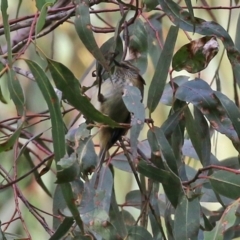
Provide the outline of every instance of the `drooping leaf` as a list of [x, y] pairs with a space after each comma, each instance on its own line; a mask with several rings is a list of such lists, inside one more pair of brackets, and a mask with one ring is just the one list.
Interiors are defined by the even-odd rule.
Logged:
[[226, 208], [220, 219], [217, 223], [217, 224], [212, 231], [209, 232], [207, 231], [204, 232], [204, 240], [221, 240], [225, 239], [223, 237], [224, 232], [225, 232], [231, 227], [236, 225], [237, 215], [237, 210], [239, 207], [240, 201], [239, 199], [235, 201], [230, 205]]
[[65, 139], [64, 141], [65, 134], [64, 127], [61, 114], [59, 101], [53, 88], [48, 78], [43, 70], [38, 64], [34, 62], [29, 60], [25, 60], [34, 76], [37, 83], [48, 106], [50, 112], [52, 127], [53, 143], [55, 155], [55, 159], [57, 163], [64, 155], [65, 153]]
[[193, 9], [191, 0], [185, 0], [185, 2], [189, 12], [189, 14], [191, 17], [191, 19], [193, 23], [193, 32], [195, 32], [195, 26], [194, 21], [195, 21]]
[[56, 240], [60, 239], [65, 236], [65, 235], [69, 230], [73, 224], [74, 223], [74, 219], [71, 217], [65, 217], [64, 219], [57, 229], [54, 233], [49, 239], [50, 240]]
[[213, 36], [213, 35], [221, 40], [227, 52], [227, 55], [232, 66], [233, 72], [239, 86], [240, 86], [240, 53], [235, 46], [230, 36], [226, 30], [222, 26], [215, 22], [211, 21], [206, 21], [202, 19], [194, 17], [194, 21], [191, 16], [188, 12], [183, 10], [178, 4], [171, 0], [165, 1], [167, 0], [158, 0], [163, 10], [168, 16], [171, 21], [182, 29], [186, 31], [193, 32], [193, 31], [202, 35]]
[[20, 123], [18, 127], [14, 132], [5, 142], [0, 144], [0, 152], [7, 151], [11, 149], [19, 137], [21, 133], [21, 132], [24, 122], [23, 122], [21, 123]]
[[3, 0], [1, 3], [1, 8], [3, 24], [5, 36], [7, 44], [7, 57], [8, 63], [7, 61], [8, 71], [8, 86], [10, 94], [10, 96], [12, 99], [15, 105], [18, 112], [21, 116], [24, 115], [25, 109], [25, 101], [23, 91], [21, 86], [15, 73], [12, 69], [13, 60], [12, 58], [11, 45], [10, 26], [9, 26], [7, 10], [8, 8], [8, 2], [7, 0]]
[[236, 27], [235, 44], [236, 48], [240, 51], [240, 13], [238, 16], [238, 19]]
[[200, 79], [196, 79], [183, 84], [179, 87], [176, 92], [175, 97], [183, 101], [189, 102], [196, 106], [208, 120], [212, 128], [221, 133], [226, 135], [233, 143], [234, 147], [240, 152], [240, 142], [237, 134], [232, 124], [232, 123], [223, 107], [215, 96], [214, 92], [206, 82]]
[[[48, 78], [45, 73], [39, 65], [34, 62], [29, 60], [25, 60], [27, 63], [39, 87], [48, 106], [50, 113], [52, 126], [53, 148], [54, 146], [55, 159], [56, 163], [60, 161], [60, 159], [64, 156], [65, 152], [65, 141], [64, 137], [65, 137], [64, 127], [61, 114], [59, 101], [57, 96]], [[61, 186], [64, 198], [78, 226], [83, 232], [83, 224], [77, 209], [73, 202], [72, 203], [73, 197], [73, 193], [71, 187], [68, 183], [62, 183]], [[58, 164], [56, 169], [60, 170], [60, 166]]]
[[23, 116], [25, 112], [26, 108], [25, 103], [25, 99], [24, 95], [23, 90], [15, 73], [12, 69], [9, 69], [8, 72], [8, 86], [10, 94], [10, 96], [14, 103], [16, 107], [17, 111], [20, 116]]
[[127, 240], [147, 240], [145, 239], [153, 240], [152, 236], [151, 235], [145, 228], [138, 226], [130, 226], [132, 227], [128, 227], [128, 233], [126, 239]]
[[178, 32], [178, 28], [176, 27], [171, 26], [167, 37], [165, 42], [164, 47], [158, 61], [157, 65], [156, 70], [152, 79], [151, 84], [149, 88], [148, 94], [147, 105], [149, 109], [150, 113], [152, 113], [156, 108], [159, 103], [159, 101], [161, 98], [164, 88], [167, 77], [170, 64], [172, 57], [173, 51], [177, 36]]
[[142, 101], [142, 97], [139, 89], [133, 86], [125, 86], [124, 89], [124, 93], [122, 97], [123, 101], [128, 110], [132, 115], [131, 119], [130, 140], [132, 154], [135, 158], [137, 152], [137, 148], [138, 138], [141, 131], [143, 127], [145, 118], [145, 111], [144, 106], [141, 101]]
[[78, 161], [80, 165], [81, 171], [84, 173], [91, 173], [92, 169], [93, 169], [96, 167], [97, 163], [97, 154], [96, 154], [94, 149], [94, 145], [92, 141], [92, 137], [89, 136], [89, 137], [83, 139], [79, 141], [79, 145], [76, 150], [78, 158]]
[[148, 164], [142, 161], [138, 164], [138, 171], [145, 176], [153, 180], [154, 181], [159, 182], [163, 184], [164, 192], [165, 190], [166, 195], [173, 206], [175, 207], [177, 206], [179, 197], [183, 194], [183, 191], [180, 179], [172, 172], [168, 170], [165, 170], [159, 169]]
[[179, 86], [185, 83], [189, 80], [189, 77], [187, 76], [178, 76], [174, 78], [170, 82], [166, 84], [162, 95], [160, 101], [162, 103], [168, 106], [172, 106], [173, 104], [174, 99], [173, 94], [172, 84]]
[[238, 137], [240, 138], [240, 123], [239, 125], [240, 113], [239, 108], [237, 107], [235, 103], [226, 96], [220, 92], [217, 92], [217, 91], [213, 94], [217, 97], [224, 109], [232, 123], [236, 132], [237, 132]]
[[175, 71], [179, 71], [184, 70], [188, 71], [190, 73], [196, 73], [201, 71], [207, 67], [209, 63], [212, 59], [218, 52], [219, 48], [218, 42], [214, 36], [207, 36], [205, 37], [191, 41], [191, 42], [183, 46], [177, 51], [173, 57], [172, 66]]
[[89, 117], [92, 120], [97, 122], [101, 122], [109, 125], [113, 127], [118, 125], [115, 122], [95, 109], [86, 96], [82, 95], [81, 92], [80, 86], [78, 81], [74, 76], [72, 72], [62, 64], [52, 60], [48, 59], [47, 59], [49, 64], [49, 68], [57, 88], [63, 92], [63, 97], [67, 99], [70, 104], [71, 104], [77, 109], [84, 114], [85, 117]]
[[[111, 198], [110, 210], [109, 213], [110, 221], [115, 227], [119, 235], [123, 238], [127, 235], [127, 233], [126, 224], [129, 222], [126, 222], [124, 216], [123, 211], [122, 209], [121, 213], [118, 205], [116, 199], [114, 188], [114, 186], [113, 186]], [[129, 216], [128, 220], [130, 218]]]
[[143, 0], [144, 5], [145, 3], [146, 11], [150, 11], [154, 9], [155, 9], [155, 7], [159, 4], [157, 0]]
[[130, 25], [128, 29], [129, 39], [130, 39], [129, 44], [129, 49], [131, 57], [132, 58], [134, 59], [132, 63], [140, 70], [140, 74], [143, 74], [146, 70], [148, 63], [147, 59], [148, 47], [148, 42], [146, 37], [147, 33], [143, 22], [140, 18], [137, 18], [134, 24]]
[[208, 177], [212, 186], [213, 190], [220, 194], [229, 198], [236, 199], [240, 197], [240, 180], [239, 175], [229, 172], [222, 170], [214, 172], [211, 176]]
[[194, 148], [203, 166], [207, 166], [209, 164], [210, 150], [209, 144], [206, 148], [204, 140], [205, 141], [209, 142], [210, 145], [210, 140], [209, 138], [205, 139], [206, 134], [201, 134], [200, 132], [205, 130], [201, 129], [199, 132], [199, 125], [195, 119], [193, 117], [188, 107], [184, 109], [184, 115], [186, 119], [186, 128], [188, 132], [188, 134], [190, 138]]
[[128, 192], [125, 197], [125, 201], [128, 205], [132, 205], [136, 208], [140, 209], [141, 205], [141, 192], [138, 190], [134, 190], [129, 192]]
[[89, 8], [89, 1], [87, 0], [77, 0], [76, 3], [76, 8], [75, 27], [79, 37], [89, 52], [91, 52], [95, 59], [108, 71], [109, 71], [109, 66], [103, 54], [99, 48], [94, 37], [93, 32], [91, 29], [90, 15]]
[[48, 2], [50, 1], [46, 2], [45, 0], [45, 2], [42, 6], [39, 4], [38, 8], [39, 7], [41, 6], [40, 13], [36, 24], [35, 30], [35, 34], [38, 34], [43, 28], [45, 24], [46, 20], [47, 13], [48, 9], [48, 7], [52, 5], [54, 3]]
[[[41, 177], [41, 176], [38, 171], [34, 171], [33, 173], [36, 180], [36, 181], [42, 189], [48, 196], [52, 197], [51, 193], [43, 181]], [[27, 151], [24, 151], [24, 155], [29, 164], [32, 170], [35, 166], [33, 162], [33, 160], [30, 155], [30, 153], [27, 149]], [[18, 157], [19, 159], [19, 156]]]
[[1, 103], [6, 104], [7, 104], [7, 101], [4, 96], [2, 90], [1, 85], [0, 88], [0, 99]]
[[[190, 139], [185, 139], [184, 142], [184, 144], [182, 148], [182, 152], [184, 156], [187, 156], [194, 159], [199, 160], [199, 158], [194, 147], [193, 146], [193, 145]], [[211, 164], [217, 165], [222, 163], [222, 161], [218, 161], [218, 160], [211, 152], [210, 156], [210, 160], [209, 158]]]
[[147, 33], [148, 43], [148, 55], [150, 56], [152, 64], [153, 64], [154, 68], [155, 69], [160, 55], [162, 50], [163, 36], [162, 24], [161, 19], [161, 14], [159, 13], [154, 13], [149, 16], [147, 20], [148, 20], [145, 24], [145, 28]]
[[179, 202], [178, 206], [177, 206], [175, 214], [174, 229], [174, 234], [175, 240], [190, 239], [197, 239], [199, 227], [200, 227], [200, 204], [198, 198], [190, 199], [189, 199], [184, 195], [183, 195]]
[[163, 160], [171, 169], [178, 177], [178, 173], [177, 162], [173, 151], [162, 130], [159, 128], [156, 127], [151, 129], [148, 132], [148, 139], [150, 138], [155, 139], [155, 144], [157, 145], [158, 149], [158, 151], [157, 152], [153, 152], [153, 154], [160, 154]]

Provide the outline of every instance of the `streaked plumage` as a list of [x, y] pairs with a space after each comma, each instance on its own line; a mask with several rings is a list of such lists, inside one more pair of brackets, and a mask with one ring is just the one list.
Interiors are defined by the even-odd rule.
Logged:
[[[107, 115], [115, 121], [121, 123], [130, 123], [131, 116], [126, 107], [122, 99], [125, 84], [126, 85], [131, 85], [137, 87], [140, 91], [143, 98], [144, 83], [143, 78], [139, 74], [137, 69], [133, 66], [127, 63], [128, 62], [124, 62], [115, 66], [115, 71], [111, 78], [106, 79], [101, 85], [101, 96], [98, 95], [98, 87], [94, 92], [91, 101], [95, 108], [104, 114]], [[100, 129], [99, 135], [100, 145], [99, 164], [97, 170], [101, 168], [103, 161], [104, 163], [106, 153], [113, 145], [122, 136], [126, 133], [126, 129], [122, 128], [110, 128], [106, 127]]]

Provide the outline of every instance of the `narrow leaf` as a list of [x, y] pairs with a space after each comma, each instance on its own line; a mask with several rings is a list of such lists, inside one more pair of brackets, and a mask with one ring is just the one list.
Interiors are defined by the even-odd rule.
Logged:
[[140, 68], [140, 74], [142, 74], [146, 71], [148, 63], [147, 59], [148, 47], [148, 42], [146, 37], [147, 33], [143, 21], [139, 18], [138, 17], [134, 23], [135, 24], [130, 25], [128, 29], [128, 33], [130, 41], [129, 42], [129, 51], [131, 56], [134, 60], [134, 64], [139, 70]]
[[147, 105], [151, 114], [156, 108], [159, 103], [160, 100], [164, 89], [165, 83], [167, 78], [170, 65], [176, 40], [178, 32], [178, 28], [176, 27], [171, 26], [165, 42], [164, 47], [158, 61], [156, 69], [149, 88], [148, 94]]
[[70, 217], [71, 218], [65, 217], [61, 224], [60, 224], [58, 228], [55, 232], [49, 239], [50, 240], [57, 240], [62, 239], [69, 230], [73, 224], [74, 223], [74, 219]]
[[131, 146], [132, 154], [135, 158], [137, 152], [137, 148], [138, 138], [141, 131], [143, 127], [145, 118], [145, 110], [144, 106], [141, 101], [142, 101], [142, 97], [140, 92], [139, 89], [133, 86], [125, 86], [124, 91], [122, 98], [129, 112], [132, 113], [131, 121], [130, 138], [130, 142]]
[[64, 127], [61, 114], [59, 101], [57, 96], [48, 78], [42, 68], [36, 63], [32, 61], [28, 60], [26, 60], [27, 63], [31, 71], [34, 76], [37, 83], [39, 87], [48, 106], [50, 113], [52, 126], [53, 146], [54, 146], [55, 158], [56, 162], [57, 162], [64, 156], [65, 152], [65, 134]]
[[99, 48], [95, 40], [91, 27], [90, 17], [89, 6], [89, 1], [87, 0], [77, 0], [76, 3], [76, 8], [75, 27], [78, 34], [78, 35], [85, 46], [88, 50], [105, 69], [109, 71], [109, 67], [107, 62]]
[[165, 161], [172, 171], [178, 176], [178, 172], [177, 163], [174, 153], [172, 149], [163, 132], [160, 128], [155, 127], [155, 128], [150, 129], [148, 132], [148, 139], [151, 138], [155, 138], [155, 143], [158, 147], [158, 152], [154, 152], [153, 154], [157, 154], [159, 153], [162, 157], [163, 161]]
[[205, 231], [204, 234], [204, 240], [222, 240], [226, 238], [223, 238], [225, 232], [231, 227], [236, 225], [236, 220], [238, 219], [238, 215], [237, 211], [238, 207], [239, 209], [240, 199], [238, 199], [226, 208], [217, 224], [212, 231], [209, 232]]
[[9, 69], [8, 72], [8, 86], [10, 94], [10, 96], [14, 103], [16, 107], [17, 111], [20, 116], [23, 116], [25, 112], [25, 100], [23, 90], [15, 73], [12, 69]]
[[145, 176], [155, 181], [159, 182], [163, 184], [164, 192], [165, 190], [166, 195], [173, 206], [176, 207], [178, 203], [179, 196], [183, 194], [183, 190], [182, 188], [181, 181], [173, 172], [160, 169], [159, 169], [148, 164], [142, 161], [138, 164], [138, 171]]
[[78, 81], [70, 70], [62, 64], [52, 60], [48, 59], [47, 58], [49, 68], [57, 88], [63, 92], [63, 97], [67, 99], [70, 104], [71, 104], [82, 113], [85, 117], [90, 119], [94, 121], [104, 123], [109, 125], [112, 127], [117, 126], [117, 123], [116, 123], [108, 117], [97, 111], [87, 98], [87, 97], [81, 94], [81, 91], [80, 86]]
[[46, 2], [41, 8], [41, 10], [37, 21], [35, 30], [35, 34], [38, 34], [43, 28], [45, 24], [47, 13], [48, 7], [52, 5], [52, 3], [48, 2]]
[[237, 174], [221, 170], [214, 173], [210, 176], [208, 177], [213, 188], [213, 190], [222, 195], [232, 199], [236, 199], [240, 197], [240, 178]]
[[173, 228], [175, 240], [190, 239], [197, 239], [199, 227], [200, 227], [200, 209], [199, 198], [189, 199], [184, 195], [183, 195], [179, 202], [178, 206], [177, 206], [175, 214], [174, 229]]

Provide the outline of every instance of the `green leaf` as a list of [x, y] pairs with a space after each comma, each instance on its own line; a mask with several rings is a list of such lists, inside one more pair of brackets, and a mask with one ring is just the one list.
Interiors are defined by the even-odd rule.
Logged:
[[[160, 55], [162, 51], [161, 44], [162, 43], [164, 42], [163, 39], [162, 22], [158, 19], [161, 19], [161, 13], [157, 12], [153, 14], [152, 13], [149, 17], [148, 15], [148, 20], [145, 24], [145, 28], [147, 33], [148, 45], [148, 54], [155, 69]], [[154, 0], [153, 0], [153, 2], [156, 1]]]
[[215, 37], [211, 36], [207, 36], [205, 37], [191, 41], [191, 42], [183, 46], [177, 51], [173, 57], [172, 66], [172, 68], [176, 71], [186, 70], [190, 73], [196, 73], [201, 71], [207, 67], [209, 63], [216, 54], [218, 53], [219, 47], [218, 43]]
[[79, 141], [79, 145], [76, 150], [78, 158], [78, 161], [80, 165], [81, 171], [85, 173], [91, 172], [96, 166], [98, 160], [97, 155], [95, 152], [93, 141], [91, 136], [88, 137]]
[[10, 28], [8, 20], [8, 16], [7, 12], [8, 6], [8, 0], [2, 0], [1, 3], [1, 8], [2, 16], [4, 31], [4, 35], [6, 39], [7, 45], [7, 52], [8, 60], [8, 64], [11, 69], [12, 66], [12, 55], [11, 48], [12, 50], [11, 43]]
[[130, 55], [134, 56], [134, 59], [132, 63], [139, 69], [140, 69], [140, 74], [143, 74], [146, 70], [148, 63], [147, 59], [148, 47], [148, 42], [146, 37], [147, 33], [143, 21], [139, 18], [137, 18], [134, 23], [135, 24], [130, 25], [128, 29], [128, 35], [130, 40], [129, 43], [129, 47]]
[[25, 60], [29, 67], [38, 85], [47, 104], [50, 112], [50, 117], [52, 125], [53, 147], [54, 147], [55, 157], [56, 162], [57, 162], [64, 156], [65, 152], [65, 136], [64, 125], [62, 119], [62, 115], [60, 110], [60, 106], [58, 98], [48, 78], [43, 70], [38, 64], [34, 62], [29, 60]]
[[[148, 134], [148, 139], [150, 138], [155, 140], [155, 144], [156, 144], [158, 149], [157, 152], [154, 152], [152, 153], [157, 155], [160, 154], [164, 162], [166, 162], [166, 163], [174, 173], [175, 174], [178, 176], [178, 172], [177, 163], [174, 153], [171, 147], [164, 134], [164, 133], [160, 128], [154, 127], [149, 130], [147, 136]], [[149, 142], [150, 144], [150, 141]], [[152, 150], [153, 152], [153, 149]]]
[[[116, 53], [116, 57], [114, 59], [118, 62], [120, 62], [122, 58], [123, 50], [123, 43], [120, 36], [118, 35], [117, 34], [117, 28], [115, 31], [115, 36], [110, 38], [101, 45], [100, 49], [104, 55], [105, 56], [106, 56], [110, 53]], [[109, 76], [109, 72], [107, 75], [107, 79]]]
[[[36, 181], [42, 189], [48, 196], [52, 197], [51, 193], [46, 186], [43, 181], [38, 171], [34, 171], [33, 173]], [[33, 164], [33, 159], [31, 158], [30, 153], [27, 149], [25, 152], [24, 150], [24, 155], [29, 164], [32, 170], [35, 166], [34, 162]], [[21, 155], [18, 155], [18, 160], [20, 156]]]
[[[189, 13], [191, 17], [192, 22], [194, 23], [195, 20], [194, 15], [193, 9], [192, 5], [191, 0], [185, 0], [186, 5], [188, 9]], [[194, 24], [193, 32], [195, 31], [194, 28], [195, 30], [195, 26]]]
[[[185, 31], [194, 32], [204, 35], [218, 37], [222, 42], [227, 52], [227, 55], [232, 66], [233, 72], [234, 72], [234, 76], [237, 81], [240, 87], [240, 53], [234, 45], [233, 41], [227, 31], [220, 25], [212, 21], [206, 21], [202, 19], [194, 17], [194, 22], [192, 19], [190, 14], [182, 9], [179, 5], [171, 0], [166, 1], [164, 0], [158, 0], [160, 4], [163, 11], [167, 14], [171, 21]], [[194, 28], [195, 25], [195, 30]]]
[[35, 30], [35, 34], [38, 34], [43, 28], [45, 24], [48, 8], [48, 7], [53, 5], [52, 4], [51, 2], [47, 2], [45, 3], [41, 6], [41, 10], [36, 24]]
[[126, 204], [131, 206], [131, 205], [136, 208], [140, 209], [141, 208], [141, 204], [142, 198], [141, 200], [142, 195], [141, 197], [141, 192], [138, 190], [133, 190], [129, 192], [128, 192], [125, 197], [125, 202]]
[[138, 226], [130, 226], [132, 227], [128, 227], [128, 234], [126, 238], [126, 240], [144, 240], [148, 239], [149, 240], [153, 240], [152, 236], [151, 235], [145, 228]]
[[12, 55], [11, 48], [12, 50], [11, 42], [10, 29], [8, 19], [7, 8], [8, 10], [8, 1], [6, 0], [2, 0], [1, 4], [1, 8], [3, 23], [4, 31], [7, 44], [8, 68], [9, 66], [8, 73], [8, 86], [10, 94], [10, 96], [12, 99], [15, 105], [18, 112], [21, 116], [23, 116], [25, 111], [25, 103], [23, 91], [14, 71], [11, 69], [12, 65]]
[[78, 81], [70, 70], [62, 64], [52, 60], [48, 59], [47, 58], [49, 69], [50, 71], [57, 88], [63, 92], [63, 97], [65, 97], [71, 105], [72, 105], [82, 113], [85, 117], [90, 119], [94, 121], [104, 123], [111, 126], [111, 127], [115, 127], [119, 125], [116, 123], [108, 117], [97, 111], [87, 98], [83, 94], [82, 96], [80, 86]]
[[20, 116], [23, 116], [25, 113], [26, 109], [25, 104], [25, 100], [23, 91], [20, 83], [15, 73], [12, 69], [9, 69], [8, 72], [8, 86], [10, 94], [10, 96], [14, 103], [16, 107], [17, 111]]
[[147, 105], [151, 114], [156, 108], [159, 103], [160, 100], [164, 89], [165, 84], [168, 74], [170, 64], [178, 32], [178, 28], [176, 27], [171, 26], [165, 42], [164, 47], [158, 61], [156, 69], [149, 88], [148, 94]]
[[226, 30], [220, 25], [215, 22], [211, 21], [209, 21], [209, 22], [197, 17], [192, 18], [190, 14], [186, 11], [181, 8], [178, 4], [171, 0], [158, 0], [160, 4], [162, 9], [168, 16], [171, 21], [180, 28], [186, 31], [190, 32], [194, 32], [198, 33], [202, 35], [211, 36], [213, 35], [217, 37], [221, 40], [223, 40], [223, 45], [224, 43], [225, 47], [234, 45], [232, 40], [230, 36]]
[[121, 213], [123, 217], [124, 221], [124, 223], [128, 226], [132, 226], [136, 224], [136, 222], [134, 218], [131, 213], [125, 210], [122, 210]]
[[[102, 166], [100, 173], [94, 173], [91, 179], [90, 184], [85, 181], [84, 187], [84, 191], [82, 195], [81, 202], [78, 208], [78, 210], [84, 223], [89, 225], [89, 222], [93, 222], [97, 221], [103, 223], [109, 219], [108, 213], [110, 208], [111, 199], [113, 183], [113, 179], [112, 174], [108, 168]], [[99, 222], [96, 226], [98, 231], [103, 231], [98, 229]], [[69, 214], [68, 212], [64, 214]]]
[[71, 218], [65, 217], [61, 224], [60, 224], [58, 228], [55, 232], [49, 239], [50, 240], [58, 240], [65, 236], [65, 235], [69, 230], [73, 224], [74, 223], [74, 219], [70, 217]]
[[224, 233], [231, 227], [236, 225], [236, 220], [238, 219], [238, 215], [237, 210], [239, 207], [240, 201], [239, 199], [235, 201], [230, 205], [226, 208], [220, 219], [217, 223], [217, 224], [212, 231], [209, 232], [205, 231], [204, 234], [204, 240], [223, 240]]
[[160, 102], [168, 106], [172, 106], [173, 104], [174, 99], [173, 94], [172, 83], [175, 83], [173, 84], [179, 86], [181, 85], [189, 80], [189, 77], [187, 76], [178, 76], [174, 78], [173, 78], [171, 82], [170, 82], [165, 85], [163, 93], [161, 97]]
[[240, 50], [240, 14], [239, 12], [237, 24], [235, 32], [236, 32], [235, 39], [235, 45], [238, 50]]
[[0, 152], [7, 151], [11, 149], [18, 139], [21, 133], [24, 122], [20, 123], [18, 127], [14, 133], [3, 143], [0, 144]]
[[184, 115], [186, 119], [186, 128], [190, 138], [193, 146], [203, 166], [207, 166], [209, 164], [210, 150], [209, 146], [206, 148], [204, 140], [208, 141], [210, 146], [210, 138], [204, 139], [205, 137], [205, 135], [200, 132], [205, 130], [201, 129], [199, 130], [200, 126], [201, 127], [198, 122], [194, 119], [188, 107], [184, 109]]
[[155, 9], [155, 7], [159, 4], [157, 0], [143, 0], [143, 4], [144, 3], [146, 7], [146, 11], [150, 11]]
[[[56, 185], [56, 188], [53, 195], [53, 214], [57, 216], [58, 216], [60, 211], [65, 208], [66, 208], [66, 202], [63, 195], [61, 188], [60, 184]], [[78, 179], [71, 182], [71, 186], [73, 193], [74, 198], [72, 199], [80, 199], [84, 189], [84, 185], [82, 181]], [[53, 229], [56, 230], [59, 226], [61, 223], [60, 219], [56, 218], [53, 218]], [[70, 218], [72, 217], [72, 213], [69, 217]]]
[[183, 84], [179, 87], [176, 92], [175, 97], [183, 101], [192, 103], [193, 105], [197, 107], [208, 120], [212, 128], [221, 133], [226, 135], [230, 139], [231, 139], [235, 148], [240, 152], [240, 142], [237, 134], [231, 122], [224, 109], [216, 97], [215, 98], [214, 92], [206, 82], [200, 79], [196, 79]]
[[177, 206], [175, 214], [174, 229], [173, 229], [175, 240], [190, 239], [197, 239], [199, 229], [200, 225], [200, 209], [199, 198], [189, 199], [184, 195], [183, 195], [179, 202], [178, 206]]
[[[199, 158], [196, 152], [195, 148], [194, 148], [192, 143], [191, 140], [187, 139], [185, 139], [184, 142], [184, 144], [182, 148], [182, 154], [185, 156], [187, 156], [194, 159], [199, 160]], [[222, 161], [218, 161], [218, 160], [211, 152], [210, 156], [210, 160], [209, 158], [210, 164], [218, 165], [222, 163]]]
[[118, 236], [117, 232], [115, 228], [112, 224], [111, 222], [107, 221], [104, 222], [104, 224], [100, 221], [97, 219], [93, 222], [94, 223], [90, 225], [89, 229], [93, 234], [95, 237], [96, 240], [98, 235], [99, 238], [99, 235], [102, 239], [106, 239], [113, 240], [118, 238]]
[[[65, 141], [64, 134], [65, 136], [64, 128], [60, 108], [59, 100], [50, 82], [45, 73], [39, 65], [34, 62], [29, 60], [25, 60], [29, 66], [30, 70], [34, 76], [37, 83], [39, 87], [48, 106], [50, 113], [52, 126], [53, 148], [54, 146], [55, 159], [56, 163], [60, 161], [60, 159], [64, 156], [65, 152]], [[73, 197], [73, 193], [69, 184], [64, 182], [61, 187], [64, 197], [69, 208], [80, 229], [83, 231], [83, 225], [76, 206], [72, 203]], [[59, 164], [56, 169], [60, 170]]]
[[89, 8], [89, 1], [87, 0], [77, 0], [76, 3], [76, 11], [75, 24], [75, 28], [77, 32], [79, 37], [89, 52], [91, 52], [95, 59], [108, 71], [110, 70], [105, 58], [103, 54], [99, 48], [95, 40], [91, 27], [90, 17]]
[[183, 194], [183, 188], [182, 190], [181, 180], [172, 172], [168, 169], [168, 171], [156, 168], [142, 161], [140, 161], [138, 165], [138, 171], [145, 176], [155, 181], [162, 183], [166, 195], [173, 206], [176, 207], [178, 203], [179, 196]]
[[[110, 208], [111, 198], [112, 191], [113, 185], [113, 177], [112, 173], [108, 167], [102, 167], [101, 171], [100, 172], [100, 176], [96, 173], [95, 172], [91, 180], [91, 182], [92, 186], [96, 187], [97, 185], [97, 191], [104, 192], [104, 199], [102, 199], [100, 206], [96, 206], [99, 208], [101, 208], [108, 213]], [[96, 205], [99, 205], [99, 201], [96, 201]]]
[[233, 125], [235, 130], [236, 130], [238, 136], [240, 139], [240, 113], [239, 109], [234, 102], [220, 92], [217, 92], [217, 90], [214, 94], [220, 102], [227, 114], [231, 121]]
[[[110, 221], [115, 227], [116, 228], [118, 233], [122, 238], [123, 240], [126, 235], [127, 235], [127, 231], [125, 223], [127, 224], [128, 223], [125, 219], [123, 212], [123, 211], [126, 212], [123, 209], [122, 212], [120, 212], [119, 207], [117, 203], [114, 188], [114, 186], [113, 186], [111, 198], [110, 211], [109, 213]], [[132, 217], [130, 216], [126, 218], [128, 220]]]
[[213, 190], [222, 195], [232, 199], [236, 199], [240, 197], [240, 178], [237, 174], [226, 171], [221, 170], [216, 172], [215, 172], [210, 176], [208, 177], [213, 189]]
[[137, 148], [138, 138], [141, 131], [143, 127], [145, 119], [145, 109], [143, 104], [142, 103], [142, 97], [139, 89], [133, 86], [125, 86], [124, 89], [124, 93], [122, 97], [123, 100], [125, 105], [130, 113], [132, 113], [131, 121], [130, 138], [130, 142], [132, 154], [135, 157], [137, 153]]
[[7, 101], [4, 96], [2, 90], [1, 85], [0, 87], [0, 100], [3, 104], [7, 104]]

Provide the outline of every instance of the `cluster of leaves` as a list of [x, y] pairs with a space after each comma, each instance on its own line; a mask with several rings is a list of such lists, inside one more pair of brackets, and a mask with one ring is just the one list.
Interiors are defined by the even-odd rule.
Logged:
[[[239, 125], [240, 113], [238, 105], [220, 91], [212, 89], [210, 85], [199, 76], [191, 81], [188, 76], [170, 77], [170, 82], [166, 83], [170, 68], [175, 71], [186, 70], [191, 73], [199, 73], [205, 68], [218, 52], [218, 41], [222, 42], [232, 68], [235, 87], [240, 85], [240, 53], [226, 30], [216, 22], [203, 20], [194, 16], [191, 1], [186, 1], [188, 12], [172, 0], [144, 1], [140, 12], [149, 11], [148, 15], [140, 14], [139, 2], [128, 4], [118, 1], [121, 17], [115, 27], [103, 28], [102, 32], [114, 32], [114, 36], [107, 41], [99, 49], [91, 27], [90, 14], [91, 5], [99, 3], [79, 0], [74, 5], [68, 1], [57, 1], [54, 6], [65, 7], [65, 13], [60, 20], [58, 15], [53, 18], [57, 23], [50, 22], [52, 12], [47, 9], [54, 1], [36, 1], [39, 12], [27, 38], [12, 42], [10, 32], [15, 30], [7, 16], [8, 0], [2, 0], [1, 9], [3, 20], [3, 27], [8, 48], [1, 58], [2, 67], [1, 74], [7, 75], [9, 92], [20, 117], [17, 128], [12, 128], [1, 123], [1, 129], [5, 126], [7, 131], [0, 146], [1, 153], [15, 149], [14, 165], [17, 169], [18, 159], [24, 154], [33, 167], [32, 171], [36, 174], [39, 184], [47, 192], [46, 187], [39, 177], [30, 155], [30, 142], [40, 145], [49, 155], [40, 164], [47, 163], [44, 173], [48, 171], [54, 157], [57, 169], [56, 180], [57, 186], [53, 196], [53, 214], [60, 217], [53, 219], [53, 232], [25, 200], [25, 204], [50, 235], [50, 239], [196, 239], [230, 239], [240, 236], [238, 214], [240, 191], [239, 165], [237, 158], [220, 161], [211, 152], [211, 139], [214, 132], [218, 132], [230, 139], [238, 153], [240, 149], [240, 129]], [[94, 172], [90, 178], [87, 174], [98, 164], [91, 133], [86, 123], [81, 124], [77, 129], [66, 129], [63, 119], [63, 111], [60, 104], [63, 98], [87, 119], [113, 127], [119, 126], [116, 122], [96, 110], [84, 93], [84, 89], [71, 71], [64, 65], [47, 57], [44, 58], [48, 73], [36, 62], [26, 59], [30, 72], [24, 72], [13, 66], [33, 39], [40, 37], [52, 30], [75, 14], [75, 29], [82, 42], [106, 73], [111, 71], [105, 56], [109, 53], [118, 53], [117, 58], [123, 59], [128, 47], [133, 58], [132, 63], [139, 68], [142, 75], [148, 67], [148, 58], [152, 60], [155, 69], [149, 87], [146, 99], [150, 119], [160, 103], [170, 107], [169, 115], [161, 126], [156, 126], [150, 121], [146, 139], [142, 141], [138, 141], [145, 117], [144, 107], [140, 102], [140, 95], [130, 86], [123, 100], [133, 116], [131, 124], [129, 144], [121, 144], [124, 153], [113, 153], [110, 166], [103, 166], [99, 173]], [[51, 121], [53, 152], [49, 149], [41, 138], [41, 134], [33, 135], [27, 130], [28, 118], [24, 92], [16, 74], [21, 74], [35, 80], [47, 104]], [[128, 193], [120, 210], [114, 193], [121, 190], [114, 188], [114, 167], [132, 173], [139, 188]], [[183, 46], [174, 55], [174, 50], [179, 31], [194, 32], [204, 36]], [[24, 176], [18, 179], [12, 177], [1, 165], [0, 172], [6, 182], [0, 188], [12, 186], [18, 197], [22, 196], [17, 184]], [[160, 19], [167, 16], [172, 22], [162, 48], [162, 33]], [[134, 206], [141, 211], [137, 220], [123, 206]], [[215, 212], [206, 207], [202, 203], [220, 203], [219, 209]], [[4, 231], [0, 233], [3, 239], [22, 239]], [[197, 169], [184, 161], [189, 158], [196, 160], [201, 168]], [[128, 10], [134, 11], [134, 16], [127, 22]], [[62, 98], [57, 95], [51, 80], [62, 94]], [[23, 145], [21, 139], [28, 139]], [[5, 101], [1, 92], [1, 102]], [[150, 221], [151, 232], [147, 227]], [[215, 80], [219, 84], [217, 74]]]

